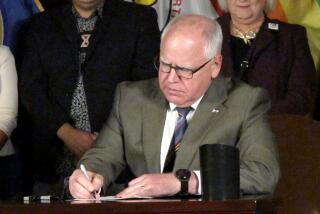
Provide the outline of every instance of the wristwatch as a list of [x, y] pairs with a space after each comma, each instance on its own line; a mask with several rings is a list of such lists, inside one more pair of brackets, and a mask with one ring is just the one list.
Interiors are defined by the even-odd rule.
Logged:
[[188, 195], [188, 183], [191, 176], [191, 172], [187, 169], [178, 169], [175, 173], [175, 175], [179, 180], [181, 183], [181, 188], [179, 194], [180, 195]]

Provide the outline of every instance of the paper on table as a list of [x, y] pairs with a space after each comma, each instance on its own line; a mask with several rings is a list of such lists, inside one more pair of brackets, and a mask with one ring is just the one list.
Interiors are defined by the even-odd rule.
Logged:
[[152, 197], [138, 197], [122, 198], [114, 196], [103, 196], [98, 199], [90, 198], [92, 199], [74, 199], [72, 200], [79, 201], [109, 201], [126, 200], [131, 200], [148, 199], [152, 199]]

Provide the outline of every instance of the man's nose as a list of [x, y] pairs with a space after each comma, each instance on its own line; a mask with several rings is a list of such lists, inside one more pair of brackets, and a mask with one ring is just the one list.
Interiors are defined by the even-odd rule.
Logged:
[[170, 67], [170, 70], [168, 74], [168, 81], [171, 82], [177, 82], [179, 80], [179, 76], [178, 76], [174, 67]]

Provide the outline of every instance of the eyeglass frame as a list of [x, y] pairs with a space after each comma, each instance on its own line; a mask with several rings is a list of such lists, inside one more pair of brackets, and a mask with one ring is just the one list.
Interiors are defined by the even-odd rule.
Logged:
[[[173, 68], [179, 78], [192, 79], [194, 74], [199, 71], [206, 66], [209, 62], [215, 58], [215, 57], [212, 58], [207, 61], [201, 65], [197, 68], [193, 69], [177, 66], [173, 66], [172, 64], [166, 63], [165, 62], [161, 60], [159, 56], [157, 56], [154, 60], [154, 65], [157, 70], [166, 73], [170, 73]], [[160, 64], [164, 65], [169, 67], [169, 68], [168, 72], [163, 71], [163, 70], [164, 69], [160, 70]], [[189, 77], [183, 76], [180, 74], [185, 72], [191, 72], [191, 76]]]

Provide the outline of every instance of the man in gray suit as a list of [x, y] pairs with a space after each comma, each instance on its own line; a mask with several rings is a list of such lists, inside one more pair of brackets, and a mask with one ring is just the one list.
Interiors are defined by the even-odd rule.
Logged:
[[[75, 170], [70, 178], [69, 189], [74, 198], [91, 198], [93, 192], [98, 191], [102, 186], [106, 194], [118, 193], [117, 197], [156, 196], [167, 196], [179, 193], [184, 194], [189, 193], [196, 194], [201, 193], [199, 155], [198, 147], [204, 144], [225, 144], [237, 147], [240, 152], [240, 187], [242, 192], [250, 194], [261, 193], [270, 193], [275, 189], [279, 176], [278, 154], [274, 137], [269, 127], [267, 112], [270, 107], [270, 102], [268, 97], [262, 89], [252, 87], [240, 82], [219, 76], [222, 60], [221, 51], [222, 36], [220, 27], [217, 22], [198, 15], [189, 15], [180, 17], [170, 23], [162, 34], [158, 79], [136, 82], [123, 82], [117, 88], [112, 112], [107, 123], [101, 131], [97, 140], [94, 145], [83, 157], [80, 161], [88, 170], [87, 177], [80, 169]], [[123, 171], [129, 172], [134, 177], [123, 176]], [[119, 186], [119, 183], [127, 184], [126, 188]]]

